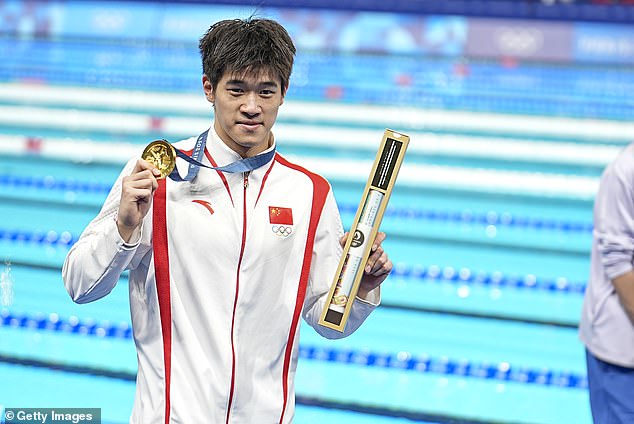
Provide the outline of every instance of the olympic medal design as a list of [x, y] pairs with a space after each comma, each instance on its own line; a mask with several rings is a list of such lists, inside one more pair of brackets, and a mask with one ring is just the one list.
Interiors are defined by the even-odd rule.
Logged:
[[143, 150], [142, 158], [156, 167], [161, 173], [159, 179], [162, 179], [168, 176], [174, 168], [176, 163], [176, 153], [174, 148], [170, 143], [165, 140], [154, 140]]

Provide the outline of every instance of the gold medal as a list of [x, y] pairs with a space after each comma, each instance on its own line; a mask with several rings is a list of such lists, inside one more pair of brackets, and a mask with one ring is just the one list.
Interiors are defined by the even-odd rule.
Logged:
[[175, 166], [176, 154], [174, 147], [170, 143], [165, 140], [154, 140], [143, 150], [142, 158], [156, 167], [160, 171], [161, 175], [159, 179], [165, 178], [171, 173]]

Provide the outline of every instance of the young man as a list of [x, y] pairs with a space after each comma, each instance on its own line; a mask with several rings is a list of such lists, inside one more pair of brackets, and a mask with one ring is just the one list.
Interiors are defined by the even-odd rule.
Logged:
[[594, 235], [590, 276], [584, 299], [579, 331], [580, 337], [586, 348], [590, 401], [594, 422], [598, 424], [619, 424], [634, 423], [634, 269], [633, 265], [634, 247], [634, 144], [630, 144], [603, 173], [594, 208]]
[[[276, 144], [271, 130], [289, 84], [295, 48], [286, 31], [273, 20], [224, 20], [212, 26], [200, 41], [203, 69], [202, 85], [207, 99], [214, 107], [214, 121], [207, 133], [174, 144], [181, 151], [191, 151], [205, 134], [207, 139], [203, 162], [208, 166], [226, 165], [245, 158], [265, 158], [244, 172], [226, 172], [202, 167], [191, 181], [157, 180], [158, 171], [142, 159], [128, 163], [98, 216], [92, 221], [68, 254], [63, 271], [66, 288], [75, 302], [86, 303], [108, 295], [125, 269], [130, 269], [129, 294], [138, 362], [137, 389], [131, 423], [290, 423], [294, 414], [294, 377], [298, 354], [300, 315], [324, 337], [342, 337], [354, 332], [379, 302], [379, 287], [393, 267], [381, 246], [385, 234], [379, 232], [344, 334], [317, 325], [342, 252], [343, 230], [331, 188], [323, 178], [287, 161], [274, 151]], [[181, 174], [187, 171], [187, 163], [178, 160]]]

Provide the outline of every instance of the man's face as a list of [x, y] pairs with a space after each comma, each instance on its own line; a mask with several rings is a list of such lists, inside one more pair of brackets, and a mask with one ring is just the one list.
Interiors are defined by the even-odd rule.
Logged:
[[203, 87], [208, 101], [214, 104], [215, 113], [214, 128], [219, 136], [230, 148], [238, 153], [243, 157], [253, 156], [265, 150], [269, 147], [270, 130], [275, 122], [279, 108], [284, 99], [279, 79], [273, 77], [267, 73], [262, 72], [258, 74], [234, 75], [225, 73], [214, 90], [208, 78], [203, 75]]

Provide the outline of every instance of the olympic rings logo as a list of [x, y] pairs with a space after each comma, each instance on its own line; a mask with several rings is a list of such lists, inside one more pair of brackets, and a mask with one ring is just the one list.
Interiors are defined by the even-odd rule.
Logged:
[[544, 44], [544, 33], [538, 29], [530, 27], [508, 27], [504, 26], [495, 30], [495, 36], [498, 46], [502, 52], [510, 54], [525, 56], [534, 54], [542, 48]]
[[291, 226], [279, 225], [273, 225], [272, 228], [272, 232], [277, 236], [281, 238], [286, 238], [291, 235], [292, 231], [292, 227]]

